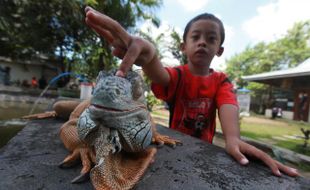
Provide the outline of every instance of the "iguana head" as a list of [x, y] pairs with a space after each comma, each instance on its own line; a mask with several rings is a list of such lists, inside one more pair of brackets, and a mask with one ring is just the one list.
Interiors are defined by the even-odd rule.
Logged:
[[107, 117], [119, 118], [120, 119], [124, 117], [128, 121], [132, 114], [138, 111], [147, 111], [145, 100], [143, 92], [143, 82], [141, 77], [135, 72], [129, 72], [126, 77], [126, 78], [115, 76], [113, 71], [111, 72], [106, 72], [102, 71], [98, 74], [96, 85], [94, 89], [93, 94], [91, 101], [90, 111], [92, 119], [97, 120], [103, 120]]
[[[146, 148], [151, 143], [152, 133], [151, 127], [152, 125], [151, 119], [145, 103], [142, 78], [136, 72], [129, 72], [125, 78], [115, 76], [114, 72], [105, 72], [103, 71], [99, 73], [89, 108], [84, 111], [80, 117], [78, 125], [78, 133], [81, 139], [83, 139], [93, 144], [98, 144], [96, 152], [97, 151], [102, 148], [102, 144], [112, 144], [113, 152], [123, 149], [130, 152], [135, 152]], [[103, 143], [103, 140], [109, 142], [107, 143]], [[98, 151], [102, 153], [107, 151]]]

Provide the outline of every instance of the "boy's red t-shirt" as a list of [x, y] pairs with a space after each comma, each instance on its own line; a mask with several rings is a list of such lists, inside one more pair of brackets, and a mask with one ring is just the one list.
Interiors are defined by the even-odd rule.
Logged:
[[221, 72], [217, 72], [210, 68], [210, 74], [207, 76], [198, 76], [192, 75], [187, 65], [177, 67], [180, 68], [181, 72], [179, 83], [177, 86], [179, 76], [178, 71], [174, 68], [166, 68], [171, 78], [168, 88], [154, 83], [153, 82], [151, 88], [156, 97], [165, 101], [168, 102], [175, 98], [175, 102], [173, 119], [170, 127], [183, 133], [197, 137], [210, 143], [212, 143], [216, 125], [216, 109], [225, 104], [232, 104], [238, 106], [235, 94], [233, 88], [233, 86], [225, 74]]

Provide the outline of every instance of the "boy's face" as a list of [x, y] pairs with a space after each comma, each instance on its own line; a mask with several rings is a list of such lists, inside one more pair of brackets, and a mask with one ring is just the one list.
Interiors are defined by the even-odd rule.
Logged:
[[192, 24], [186, 37], [186, 41], [181, 47], [183, 52], [187, 56], [188, 64], [192, 64], [192, 66], [200, 68], [201, 67], [209, 67], [210, 64], [214, 56], [216, 55], [220, 56], [224, 50], [221, 46], [220, 28], [218, 24], [214, 21], [205, 19], [202, 19], [197, 21]]

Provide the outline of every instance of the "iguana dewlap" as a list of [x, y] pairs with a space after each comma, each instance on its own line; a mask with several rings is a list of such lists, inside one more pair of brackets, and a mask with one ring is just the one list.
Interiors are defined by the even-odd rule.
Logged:
[[126, 78], [117, 77], [112, 73], [100, 72], [91, 100], [91, 104], [81, 115], [78, 122], [77, 129], [80, 139], [84, 140], [89, 145], [94, 147], [96, 154], [96, 164], [91, 172], [91, 179], [96, 189], [127, 189], [132, 187], [139, 179], [149, 164], [153, 159], [156, 149], [144, 150], [150, 145], [152, 138], [152, 123], [149, 113], [146, 108], [144, 100], [142, 81], [139, 75], [133, 72], [128, 73]]

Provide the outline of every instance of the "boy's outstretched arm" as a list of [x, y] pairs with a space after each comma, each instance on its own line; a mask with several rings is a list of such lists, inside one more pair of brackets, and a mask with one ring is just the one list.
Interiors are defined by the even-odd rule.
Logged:
[[219, 112], [219, 116], [225, 141], [226, 147], [226, 151], [240, 163], [240, 164], [245, 165], [249, 162], [245, 155], [255, 157], [261, 160], [271, 169], [273, 174], [277, 176], [281, 176], [281, 171], [285, 173], [290, 176], [297, 176], [299, 175], [296, 169], [286, 166], [277, 161], [273, 159], [266, 153], [249, 144], [245, 142], [240, 139], [239, 121], [238, 110], [237, 106], [233, 105], [225, 104], [220, 107]]
[[168, 73], [164, 68], [157, 56], [155, 47], [149, 42], [139, 37], [133, 36], [128, 33], [118, 22], [107, 16], [95, 10], [90, 7], [86, 7], [85, 10], [86, 17], [85, 20], [86, 24], [98, 33], [101, 37], [105, 38], [114, 49], [112, 53], [116, 56], [123, 60], [116, 75], [121, 76], [125, 76], [132, 66], [134, 64], [142, 67], [145, 73], [153, 82], [166, 86], [169, 84], [170, 77]]

